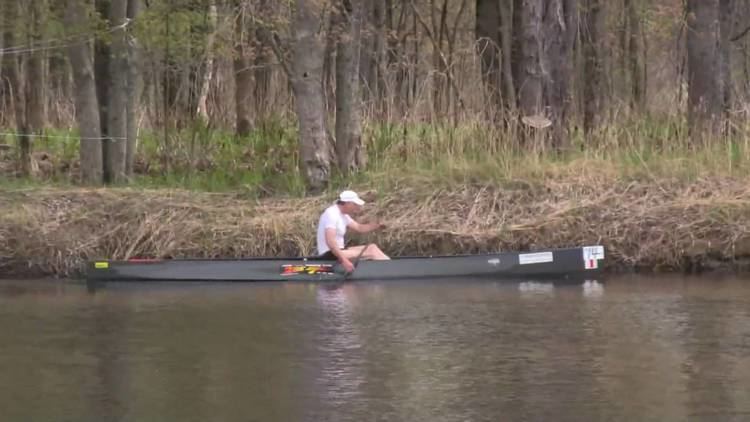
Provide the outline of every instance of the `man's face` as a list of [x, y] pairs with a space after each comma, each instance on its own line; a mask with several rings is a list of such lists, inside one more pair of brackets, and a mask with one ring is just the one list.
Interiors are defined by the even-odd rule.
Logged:
[[362, 209], [362, 207], [352, 202], [348, 202], [344, 204], [344, 213], [352, 215], [355, 215], [360, 213]]

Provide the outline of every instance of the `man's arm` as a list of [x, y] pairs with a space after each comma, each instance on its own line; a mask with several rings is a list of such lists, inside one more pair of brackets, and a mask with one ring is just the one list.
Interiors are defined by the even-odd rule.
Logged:
[[352, 272], [354, 267], [352, 263], [349, 259], [344, 256], [336, 241], [336, 228], [326, 228], [325, 231], [325, 239], [328, 246], [331, 252], [337, 257], [339, 261], [347, 272]]
[[325, 237], [326, 243], [331, 252], [342, 262], [345, 258], [342, 253], [336, 241], [336, 228], [325, 228]]
[[352, 219], [346, 226], [359, 233], [367, 233], [384, 227], [384, 225], [379, 223], [369, 223], [365, 224], [359, 223]]

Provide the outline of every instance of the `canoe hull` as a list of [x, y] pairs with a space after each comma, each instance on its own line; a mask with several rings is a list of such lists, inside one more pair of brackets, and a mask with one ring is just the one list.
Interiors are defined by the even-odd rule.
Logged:
[[87, 270], [87, 279], [94, 281], [233, 281], [242, 282], [265, 281], [302, 281], [381, 280], [458, 277], [533, 278], [559, 278], [580, 277], [587, 278], [596, 274], [603, 265], [604, 249], [601, 245], [574, 248], [536, 251], [473, 255], [400, 257], [387, 261], [361, 261], [351, 275], [345, 276], [340, 265], [334, 261], [317, 260], [312, 258], [261, 258], [239, 259], [192, 259], [101, 261], [91, 262]]

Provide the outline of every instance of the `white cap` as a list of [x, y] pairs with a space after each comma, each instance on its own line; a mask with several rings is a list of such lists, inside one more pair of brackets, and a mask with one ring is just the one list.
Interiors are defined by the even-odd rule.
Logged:
[[352, 202], [360, 206], [364, 205], [365, 203], [358, 195], [358, 194], [353, 191], [349, 190], [345, 191], [343, 191], [339, 196], [339, 200], [343, 202]]

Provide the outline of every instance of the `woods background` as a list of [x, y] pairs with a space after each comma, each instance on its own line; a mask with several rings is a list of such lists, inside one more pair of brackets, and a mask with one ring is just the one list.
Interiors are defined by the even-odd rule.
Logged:
[[63, 177], [88, 184], [127, 183], [140, 174], [167, 175], [221, 169], [231, 178], [244, 171], [257, 180], [272, 174], [296, 174], [306, 191], [325, 188], [334, 177], [360, 171], [374, 161], [446, 160], [469, 156], [484, 159], [525, 154], [563, 156], [577, 152], [630, 149], [699, 151], [719, 147], [739, 162], [748, 158], [750, 89], [750, 7], [742, 0], [295, 0], [0, 0], [2, 38], [0, 76], [0, 124], [14, 175], [43, 179]]

